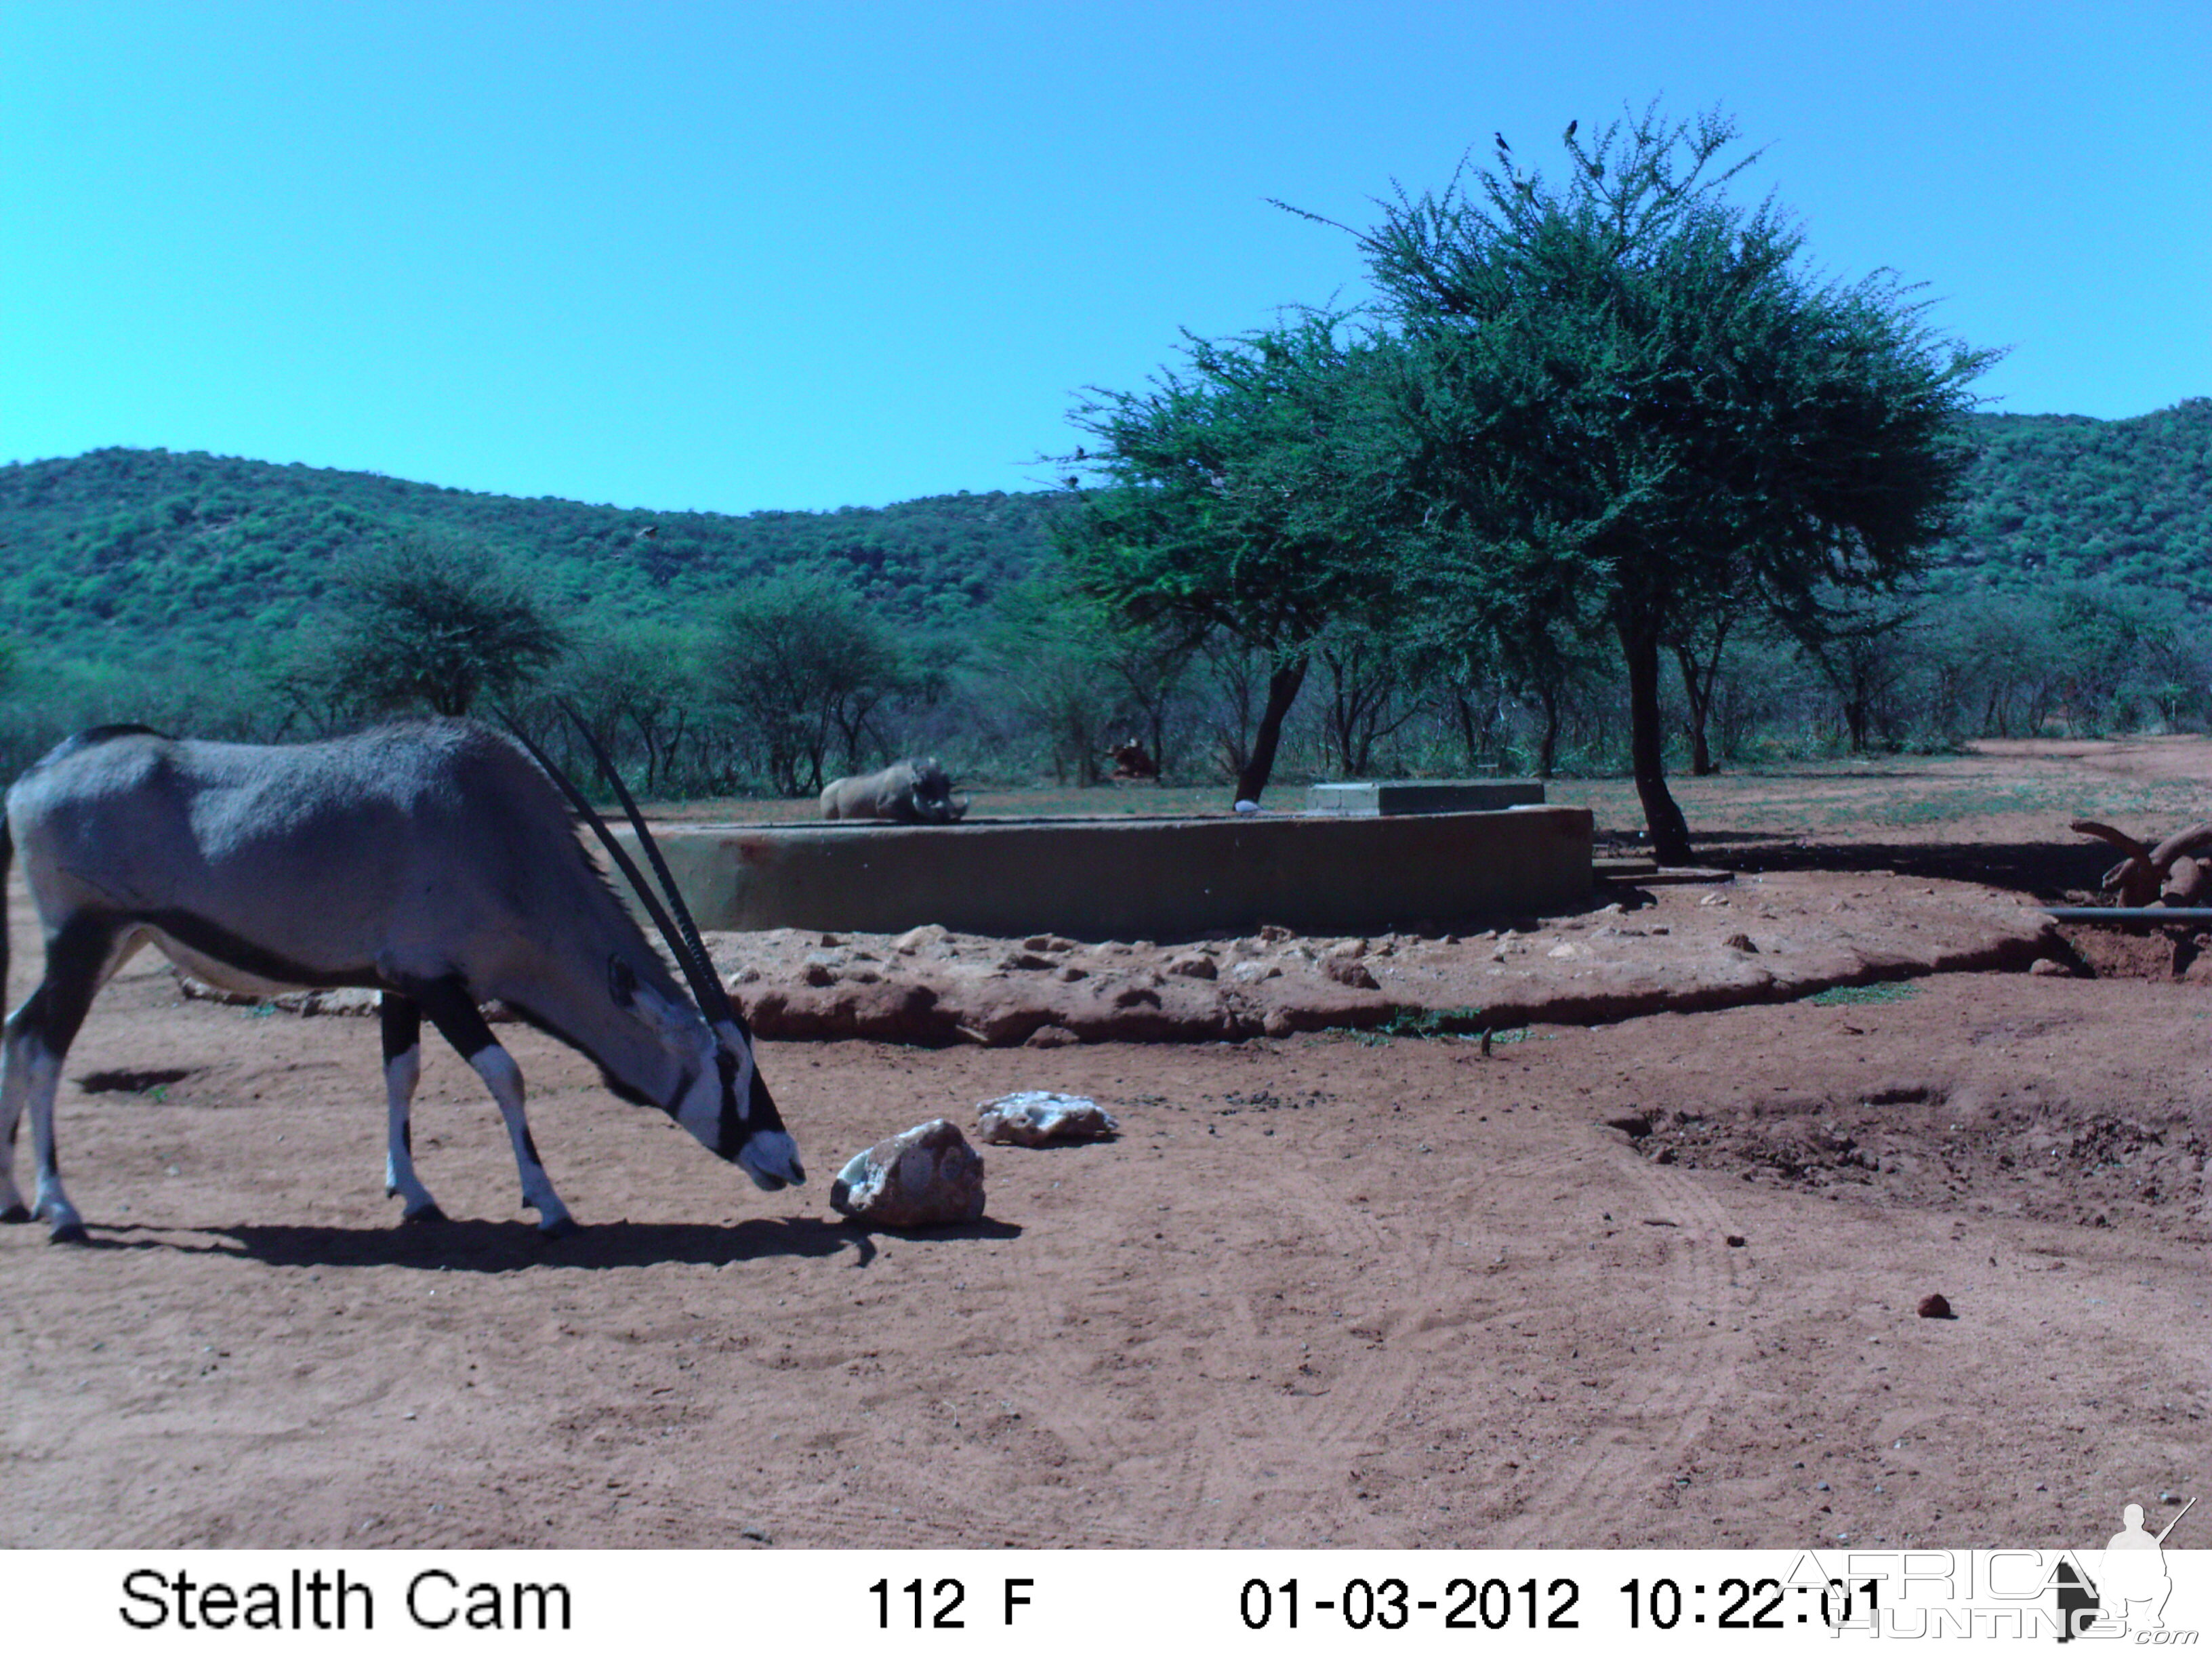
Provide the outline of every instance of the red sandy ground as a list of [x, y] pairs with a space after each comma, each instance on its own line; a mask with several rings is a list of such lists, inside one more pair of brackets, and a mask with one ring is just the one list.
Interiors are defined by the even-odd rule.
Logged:
[[[1472, 1041], [1311, 1033], [1224, 1043], [915, 1048], [856, 1042], [765, 1043], [763, 1063], [814, 1174], [798, 1192], [763, 1196], [659, 1117], [613, 1102], [582, 1060], [532, 1032], [503, 1027], [532, 1084], [535, 1135], [584, 1233], [544, 1246], [522, 1214], [495, 1113], [456, 1057], [430, 1054], [416, 1123], [419, 1164], [454, 1222], [402, 1231], [382, 1192], [376, 1025], [187, 1002], [149, 957], [105, 992], [65, 1068], [62, 1152], [92, 1245], [50, 1248], [40, 1226], [0, 1228], [0, 1544], [16, 1546], [1098, 1546], [2083, 1545], [2133, 1498], [2157, 1525], [2203, 1475], [2207, 1376], [2208, 991], [2172, 974], [2170, 942], [2072, 933], [2089, 978], [2014, 971], [1938, 973], [1889, 1001], [1768, 1003], [1582, 1026], [1534, 1024], [1483, 1057]], [[1746, 871], [1832, 872], [1765, 887], [1767, 943], [1805, 935], [1843, 881], [1899, 933], [1932, 927], [1931, 884], [1978, 878], [2031, 902], [2091, 888], [2110, 854], [2067, 836], [2067, 817], [2101, 816], [2149, 839], [2203, 816], [2212, 744], [2066, 744], [1684, 786], [1707, 855]], [[1035, 1086], [1092, 1094], [1122, 1119], [1118, 1142], [1049, 1151], [988, 1149], [988, 1220], [951, 1234], [866, 1234], [828, 1211], [827, 1180], [851, 1152], [912, 1122]], [[37, 951], [17, 882], [13, 994], [28, 988]], [[1603, 825], [1627, 823], [1616, 786], [1594, 786]], [[1915, 1316], [1938, 1291], [1958, 1317]]]

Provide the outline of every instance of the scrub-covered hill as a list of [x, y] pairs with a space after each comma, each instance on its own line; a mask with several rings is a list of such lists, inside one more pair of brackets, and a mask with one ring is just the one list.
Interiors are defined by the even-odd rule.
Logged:
[[[242, 638], [287, 626], [321, 597], [337, 554], [421, 533], [483, 542], [529, 569], [563, 615], [583, 621], [672, 620], [763, 574], [816, 562], [848, 572], [872, 609], [921, 627], [952, 625], [1048, 556], [1053, 495], [1043, 493], [962, 494], [837, 512], [671, 513], [474, 493], [368, 474], [190, 453], [121, 449], [0, 467], [0, 631], [64, 656], [136, 658], [149, 650], [216, 660], [238, 655]], [[2212, 398], [2128, 420], [2000, 414], [1972, 417], [1981, 447], [1959, 537], [1935, 561], [1939, 593], [1981, 585], [2016, 591], [2098, 580], [2185, 595], [2195, 608], [2212, 607]]]
[[2194, 608], [2212, 607], [2212, 398], [2197, 398], [2139, 417], [2109, 422], [2069, 416], [1982, 415], [1972, 421], [1982, 450], [1969, 479], [1969, 500], [1960, 533], [1937, 562], [1937, 591], [1979, 580], [2008, 589], [2100, 580], [2185, 595]]
[[[362, 473], [190, 453], [119, 448], [0, 468], [0, 631], [66, 657], [235, 658], [243, 640], [286, 627], [322, 596], [336, 555], [416, 534], [460, 538], [496, 548], [528, 569], [562, 614], [583, 621], [671, 620], [759, 576], [816, 562], [848, 572], [872, 609], [921, 627], [955, 625], [1003, 586], [1031, 572], [1048, 556], [1054, 496], [1044, 493], [963, 494], [836, 512], [672, 513], [481, 494]], [[1972, 417], [1981, 447], [1959, 537], [1935, 561], [1938, 592], [1984, 585], [2014, 591], [2098, 580], [2185, 595], [2193, 607], [2212, 607], [2212, 398], [2128, 420], [1990, 414]]]
[[495, 549], [529, 572], [559, 612], [572, 620], [604, 623], [675, 618], [763, 575], [816, 562], [847, 571], [872, 609], [923, 625], [954, 623], [1045, 556], [1048, 495], [968, 493], [837, 512], [665, 513], [473, 493], [368, 474], [190, 453], [116, 448], [70, 459], [0, 466], [0, 631], [66, 657], [138, 658], [154, 650], [213, 660], [234, 656], [246, 638], [285, 629], [322, 597], [337, 555], [414, 536], [465, 539]]

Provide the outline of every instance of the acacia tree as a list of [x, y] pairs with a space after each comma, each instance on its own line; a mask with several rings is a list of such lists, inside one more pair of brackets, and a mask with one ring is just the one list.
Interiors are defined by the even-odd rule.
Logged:
[[1284, 722], [1304, 682], [1317, 639], [1339, 617], [1381, 618], [1395, 592], [1388, 441], [1376, 341], [1345, 333], [1342, 317], [1315, 312], [1289, 325], [1224, 343], [1189, 337], [1187, 370], [1163, 372], [1145, 392], [1097, 392], [1071, 418], [1104, 450], [1063, 459], [1088, 469], [1103, 487], [1078, 490], [1078, 507], [1060, 519], [1054, 534], [1077, 585], [1127, 619], [1193, 643], [1211, 635], [1262, 654], [1268, 677], [1265, 702], [1236, 782], [1236, 799], [1257, 801], [1270, 779]]
[[980, 666], [995, 684], [997, 697], [1031, 733], [1042, 738], [1056, 782], [1085, 787], [1102, 782], [1101, 760], [1109, 726], [1121, 700], [1124, 684], [1114, 659], [1114, 630], [1100, 604], [1048, 574], [1009, 586], [997, 596], [978, 643]]
[[1831, 598], [1824, 607], [1823, 626], [1801, 641], [1807, 655], [1833, 690], [1850, 753], [1865, 755], [1876, 729], [1894, 730], [1899, 689], [1912, 666], [1902, 638], [1914, 615], [1907, 602], [1891, 595], [1862, 596], [1854, 600], [1839, 595]]
[[[580, 714], [602, 746], [618, 757], [634, 745], [643, 756], [642, 792], [651, 795], [665, 788], [671, 763], [696, 711], [698, 690], [685, 665], [699, 653], [697, 641], [687, 631], [649, 624], [628, 626], [582, 640], [557, 674], [553, 689]], [[556, 709], [548, 732], [556, 744], [566, 743], [567, 728]]]
[[1992, 357], [1936, 336], [1892, 276], [1825, 286], [1802, 268], [1801, 239], [1771, 200], [1747, 212], [1729, 204], [1725, 187], [1752, 159], [1717, 165], [1736, 128], [1718, 112], [1670, 126], [1653, 107], [1585, 143], [1567, 133], [1565, 183], [1520, 169], [1502, 148], [1493, 168], [1462, 169], [1443, 192], [1386, 202], [1381, 223], [1357, 235], [1403, 355], [1396, 404], [1407, 442], [1406, 483], [1431, 530], [1425, 558], [1438, 600], [1464, 605], [1477, 625], [1510, 610], [1536, 621], [1576, 612], [1601, 619], [1622, 654], [1631, 698], [1632, 768], [1656, 853], [1673, 862], [1692, 855], [1687, 827], [1664, 781], [1661, 653], [1714, 613], [1750, 603], [1770, 607], [1804, 638], [1821, 629], [1828, 596], [1888, 591], [1946, 531], [1969, 454], [1959, 434], [1969, 381]]
[[704, 668], [714, 686], [714, 699], [733, 708], [762, 755], [774, 787], [788, 797], [818, 792], [825, 783], [824, 762], [833, 745], [841, 748], [848, 769], [855, 768], [870, 736], [881, 739], [873, 724], [886, 702], [916, 682], [890, 628], [865, 609], [849, 586], [824, 574], [807, 573], [763, 583], [726, 605], [709, 632]]
[[1468, 547], [1462, 533], [1432, 507], [1426, 515], [1433, 527], [1415, 551], [1425, 568], [1409, 581], [1430, 603], [1422, 608], [1421, 627], [1431, 640], [1428, 650], [1433, 660], [1480, 672], [1538, 714], [1534, 750], [1528, 763], [1540, 778], [1553, 776], [1564, 725], [1577, 688], [1604, 676], [1590, 639], [1603, 620], [1594, 610], [1590, 585], [1576, 580], [1573, 564], [1539, 541]]
[[489, 550], [476, 544], [418, 537], [355, 558], [341, 572], [337, 586], [338, 623], [332, 635], [301, 655], [279, 680], [299, 707], [324, 706], [327, 714], [422, 707], [440, 715], [465, 716], [482, 697], [505, 698], [533, 681], [562, 656], [569, 641], [529, 586]]
[[1135, 623], [1116, 617], [1108, 623], [1108, 659], [1121, 685], [1126, 732], [1133, 726], [1146, 743], [1155, 767], [1154, 786], [1163, 787], [1176, 757], [1177, 743], [1170, 738], [1171, 727], [1190, 706], [1189, 672], [1200, 646], [1184, 629]]
[[1729, 603], [1675, 626], [1666, 642], [1674, 655], [1680, 674], [1692, 754], [1692, 775], [1708, 776], [1717, 769], [1712, 759], [1709, 737], [1710, 720], [1729, 636], [1742, 615], [1739, 605]]
[[1327, 674], [1322, 735], [1336, 769], [1345, 778], [1363, 778], [1371, 775], [1377, 745], [1407, 725], [1421, 708], [1410, 689], [1434, 666], [1417, 641], [1401, 629], [1381, 630], [1354, 623], [1331, 627], [1318, 641], [1315, 650]]

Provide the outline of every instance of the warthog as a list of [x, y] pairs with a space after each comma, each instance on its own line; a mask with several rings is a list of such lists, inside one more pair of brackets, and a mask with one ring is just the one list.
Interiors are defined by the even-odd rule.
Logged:
[[913, 823], [946, 823], [958, 821], [969, 808], [968, 799], [954, 797], [949, 777], [934, 757], [904, 760], [872, 775], [835, 780], [822, 792], [821, 809], [823, 817], [830, 820], [872, 818]]

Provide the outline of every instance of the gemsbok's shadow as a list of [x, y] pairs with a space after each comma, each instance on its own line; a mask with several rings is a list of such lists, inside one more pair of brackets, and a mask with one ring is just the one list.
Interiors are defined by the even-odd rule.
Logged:
[[[617, 1221], [584, 1225], [566, 1238], [545, 1239], [531, 1221], [449, 1220], [431, 1224], [360, 1227], [264, 1224], [211, 1227], [92, 1226], [86, 1248], [219, 1254], [281, 1267], [385, 1267], [494, 1273], [542, 1266], [594, 1269], [646, 1267], [668, 1263], [714, 1267], [779, 1258], [828, 1258], [851, 1250], [859, 1267], [867, 1267], [878, 1254], [871, 1230], [846, 1222], [803, 1218], [750, 1219], [730, 1224]], [[1017, 1237], [1020, 1228], [986, 1220], [964, 1226], [894, 1236], [939, 1240]]]

